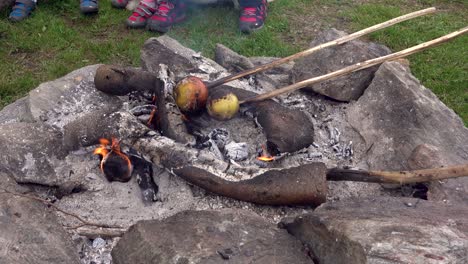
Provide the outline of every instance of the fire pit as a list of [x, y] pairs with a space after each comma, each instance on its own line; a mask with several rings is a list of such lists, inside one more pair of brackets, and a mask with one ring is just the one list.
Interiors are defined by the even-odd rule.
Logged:
[[[424, 194], [420, 192], [422, 185], [384, 186], [374, 183], [340, 181], [332, 182], [316, 175], [327, 175], [332, 168], [375, 170], [406, 170], [428, 168], [422, 162], [429, 152], [441, 157], [438, 166], [460, 164], [467, 159], [466, 129], [458, 117], [433, 96], [412, 77], [407, 67], [393, 61], [368, 71], [365, 93], [355, 102], [338, 101], [317, 93], [294, 92], [274, 99], [243, 106], [236, 117], [227, 121], [214, 120], [205, 111], [192, 116], [181, 113], [175, 104], [172, 92], [177, 81], [191, 74], [205, 80], [215, 80], [228, 75], [226, 64], [222, 66], [181, 45], [167, 36], [147, 40], [142, 51], [143, 69], [111, 66], [105, 74], [107, 80], [125, 80], [123, 87], [112, 86], [100, 91], [96, 89], [95, 74], [103, 65], [89, 66], [71, 73], [59, 80], [41, 85], [28, 96], [0, 112], [0, 142], [4, 150], [0, 157], [7, 161], [0, 169], [62, 211], [57, 211], [60, 223], [76, 234], [92, 238], [103, 237], [107, 239], [107, 254], [115, 243], [109, 242], [140, 220], [165, 219], [183, 211], [227, 208], [252, 212], [271, 223], [313, 211], [316, 206], [328, 201], [345, 201], [349, 198], [382, 196], [387, 197], [416, 196], [455, 202], [457, 194], [464, 195], [462, 180], [449, 180], [447, 185], [424, 185]], [[212, 89], [232, 92], [241, 100], [277, 87], [279, 82], [288, 82], [298, 64], [243, 79]], [[440, 121], [438, 132], [425, 130], [417, 135], [416, 123], [420, 129], [436, 125], [430, 118], [397, 120], [395, 108], [424, 112]], [[236, 253], [236, 249], [221, 249], [224, 258]], [[373, 51], [382, 52], [376, 56], [390, 53], [385, 47], [376, 48], [372, 43]], [[332, 31], [324, 34], [324, 40], [333, 35]], [[388, 109], [374, 110], [385, 103]], [[263, 63], [266, 59], [258, 58], [251, 61]], [[72, 212], [78, 219], [62, 212]], [[353, 42], [344, 48], [352, 50]], [[93, 251], [91, 244], [84, 252]]]

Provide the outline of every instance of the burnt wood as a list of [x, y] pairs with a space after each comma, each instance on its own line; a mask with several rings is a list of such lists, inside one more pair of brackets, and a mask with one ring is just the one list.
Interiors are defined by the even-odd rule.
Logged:
[[327, 189], [326, 175], [327, 169], [323, 163], [312, 163], [292, 168], [268, 171], [251, 179], [236, 182], [228, 181], [200, 168], [189, 166], [173, 169], [174, 173], [185, 180], [210, 192], [224, 196], [240, 200], [259, 204], [270, 205], [307, 205], [316, 207], [326, 201]]

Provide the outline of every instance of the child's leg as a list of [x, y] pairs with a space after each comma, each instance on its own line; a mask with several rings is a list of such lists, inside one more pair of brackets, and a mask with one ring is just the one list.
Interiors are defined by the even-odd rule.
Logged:
[[9, 20], [15, 22], [21, 21], [22, 20], [28, 17], [35, 8], [36, 6], [36, 0], [16, 0], [15, 4], [12, 9], [12, 11], [9, 16]]
[[260, 5], [261, 3], [262, 5], [262, 0], [239, 0], [239, 5], [242, 7], [256, 7]]
[[187, 7], [185, 1], [186, 0], [158, 0], [157, 5], [157, 9], [154, 15], [149, 19], [148, 24], [148, 29], [151, 31], [165, 32], [169, 31], [172, 26], [184, 20], [186, 16], [186, 11]]

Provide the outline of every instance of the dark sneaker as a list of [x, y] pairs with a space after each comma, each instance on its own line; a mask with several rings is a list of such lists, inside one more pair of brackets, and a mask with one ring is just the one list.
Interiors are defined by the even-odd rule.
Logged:
[[137, 7], [134, 10], [131, 16], [127, 19], [126, 23], [128, 27], [133, 28], [141, 28], [146, 26], [147, 22], [156, 10], [156, 8], [154, 8], [147, 6], [142, 0]]
[[122, 9], [126, 7], [127, 5], [129, 0], [111, 0], [111, 5], [116, 8], [120, 8]]
[[156, 31], [165, 33], [169, 31], [172, 26], [173, 25], [182, 21], [186, 18], [186, 12], [187, 6], [183, 3], [178, 3], [180, 2], [173, 3], [166, 1], [159, 1], [159, 4], [155, 12], [152, 17], [148, 20], [147, 25], [148, 29], [152, 31]]
[[240, 16], [239, 21], [239, 27], [242, 32], [247, 33], [257, 30], [263, 27], [265, 18], [267, 17], [267, 0], [262, 0], [262, 2], [259, 6], [255, 7], [242, 7]]
[[97, 13], [98, 11], [98, 0], [80, 0], [80, 9], [81, 13], [86, 14]]
[[8, 19], [13, 22], [18, 22], [28, 17], [35, 8], [36, 7], [36, 3], [31, 0], [16, 0]]

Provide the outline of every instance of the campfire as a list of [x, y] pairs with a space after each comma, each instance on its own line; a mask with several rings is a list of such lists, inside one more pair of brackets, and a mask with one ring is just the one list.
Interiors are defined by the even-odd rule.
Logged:
[[[289, 217], [297, 217], [296, 222], [301, 223], [300, 215], [313, 212], [341, 214], [346, 204], [337, 211], [333, 204], [365, 197], [372, 210], [363, 219], [379, 218], [377, 207], [386, 207], [385, 199], [397, 199], [391, 205], [401, 211], [405, 209], [418, 210], [419, 202], [397, 200], [403, 197], [414, 197], [443, 202], [448, 205], [461, 190], [457, 185], [445, 183], [468, 174], [467, 165], [461, 165], [466, 159], [465, 129], [462, 122], [416, 80], [408, 68], [395, 60], [462, 34], [466, 29], [394, 54], [381, 45], [350, 41], [378, 29], [383, 25], [345, 36], [333, 31], [325, 32], [317, 45], [308, 50], [287, 58], [255, 62], [256, 67], [228, 73], [229, 62], [221, 60], [216, 63], [185, 47], [166, 36], [148, 40], [142, 51], [142, 69], [110, 65], [94, 65], [70, 74], [47, 89], [39, 87], [19, 109], [26, 109], [23, 120], [35, 119], [32, 124], [7, 120], [2, 126], [12, 132], [14, 144], [6, 144], [4, 158], [9, 161], [1, 168], [11, 173], [17, 182], [32, 184], [42, 196], [38, 200], [57, 210], [61, 223], [74, 233], [94, 239], [97, 246], [100, 237], [110, 240], [127, 232], [128, 228], [140, 220], [169, 219], [176, 214], [193, 210], [210, 217], [206, 210], [218, 211], [227, 208], [261, 216], [269, 224], [275, 224]], [[322, 75], [304, 77], [302, 71], [319, 69], [324, 66], [301, 67], [301, 62], [285, 68], [270, 68], [325, 49], [333, 47], [333, 52], [325, 51], [326, 58], [312, 62], [335, 61], [342, 66], [342, 58], [333, 58], [332, 54], [344, 50], [360, 59], [341, 69], [333, 69]], [[189, 76], [197, 81], [197, 89], [186, 88], [190, 94], [186, 99], [177, 97], [183, 90], [177, 85]], [[235, 258], [239, 252], [238, 247], [214, 249], [224, 259]], [[218, 235], [217, 218], [202, 229]], [[360, 222], [353, 214], [355, 206], [346, 220], [353, 223]], [[338, 93], [341, 87], [351, 86], [352, 93]], [[348, 81], [336, 85], [330, 80], [338, 77]], [[435, 131], [423, 130], [440, 123], [441, 128]], [[306, 234], [292, 225], [290, 233]], [[325, 236], [333, 238], [330, 245], [337, 241], [333, 235], [324, 231]], [[171, 232], [185, 227], [170, 228], [160, 225]], [[328, 223], [326, 218], [311, 223]], [[241, 55], [230, 52], [228, 59]], [[176, 219], [183, 221], [189, 218], [183, 215]], [[10, 152], [10, 146], [21, 146]], [[251, 74], [268, 69], [264, 74]], [[361, 210], [359, 201], [354, 205]], [[296, 91], [303, 88], [309, 92]]]

